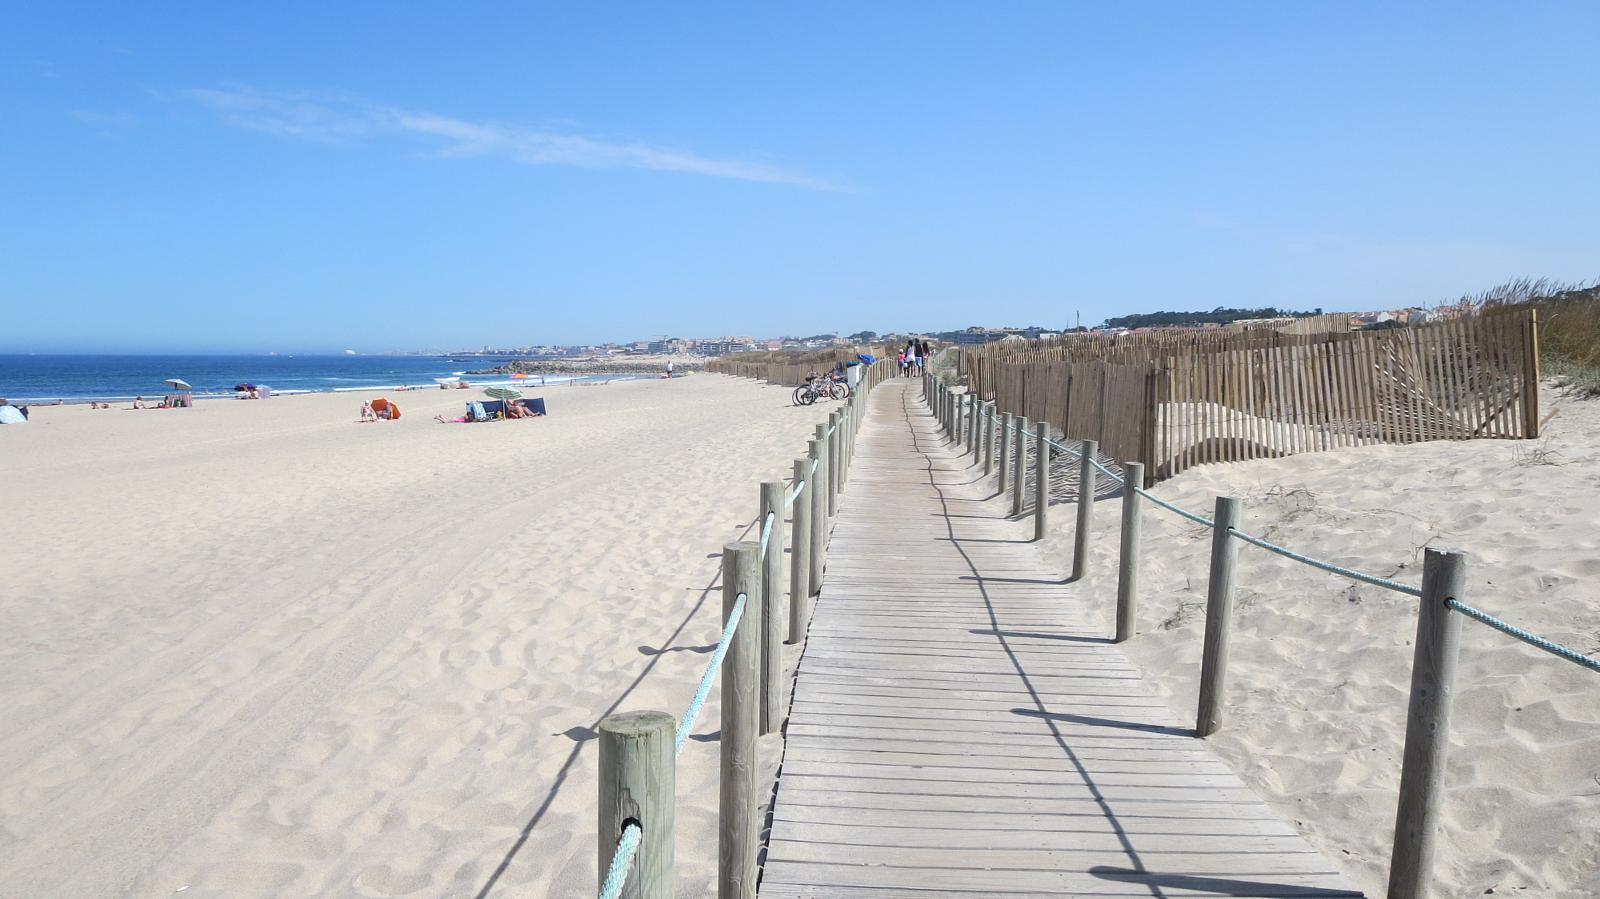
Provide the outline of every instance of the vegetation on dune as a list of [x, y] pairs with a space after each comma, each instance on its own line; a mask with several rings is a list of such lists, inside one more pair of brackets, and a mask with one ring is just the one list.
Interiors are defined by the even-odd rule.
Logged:
[[1600, 280], [1586, 285], [1563, 283], [1543, 278], [1535, 279], [1523, 278], [1510, 281], [1482, 292], [1461, 297], [1459, 302], [1491, 313], [1504, 310], [1536, 309], [1538, 313], [1541, 366], [1545, 375], [1554, 378], [1566, 388], [1585, 397], [1600, 396]]

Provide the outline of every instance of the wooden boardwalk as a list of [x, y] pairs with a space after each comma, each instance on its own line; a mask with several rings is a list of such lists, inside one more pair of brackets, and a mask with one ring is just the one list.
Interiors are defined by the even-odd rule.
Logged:
[[959, 487], [977, 476], [939, 436], [912, 380], [886, 382], [876, 389], [833, 535], [825, 581], [798, 674], [760, 893], [765, 897], [896, 897], [1142, 896], [1357, 897], [1335, 865], [1272, 813], [1153, 693], [1103, 633], [1089, 630], [1074, 597], [1005, 519], [1006, 503], [978, 499]]

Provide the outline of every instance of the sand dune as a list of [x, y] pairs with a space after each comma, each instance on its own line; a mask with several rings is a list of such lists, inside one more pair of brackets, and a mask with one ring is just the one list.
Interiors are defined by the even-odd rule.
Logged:
[[[1468, 601], [1593, 656], [1600, 649], [1600, 404], [1546, 395], [1543, 408], [1558, 410], [1542, 442], [1475, 441], [1365, 447], [1229, 465], [1201, 466], [1157, 487], [1156, 495], [1208, 515], [1217, 494], [1243, 499], [1245, 531], [1336, 563], [1420, 586], [1422, 550], [1426, 545], [1463, 550], [1469, 555]], [[1226, 725], [1211, 741], [1250, 784], [1375, 895], [1383, 895], [1387, 876], [1415, 628], [1414, 599], [1329, 575], [1251, 547], [1241, 548]], [[1600, 881], [1600, 677], [1469, 621], [1464, 627], [1437, 895], [1597, 896]], [[1127, 651], [1168, 694], [1175, 709], [1192, 721], [1196, 698], [1210, 537], [1206, 529], [1153, 508], [1146, 519], [1139, 634]], [[1098, 503], [1091, 577], [1074, 589], [1113, 623], [1119, 499]], [[1046, 555], [1069, 568], [1073, 527], [1070, 507], [1056, 510]]]
[[[704, 375], [675, 380], [545, 389], [553, 413], [547, 420], [435, 425], [432, 414], [457, 411], [465, 392], [401, 392], [401, 421], [356, 425], [357, 396], [308, 396], [142, 412], [40, 407], [30, 427], [5, 429], [0, 454], [8, 479], [0, 597], [0, 685], [9, 725], [0, 737], [0, 892], [9, 895], [168, 896], [584, 896], [595, 890], [593, 726], [608, 709], [683, 709], [718, 633], [717, 554], [724, 542], [750, 534], [760, 479], [783, 477], [826, 408], [791, 408], [786, 390]], [[680, 760], [679, 850], [684, 896], [705, 893], [715, 869], [716, 750], [697, 740]], [[716, 692], [702, 719], [715, 731]]]

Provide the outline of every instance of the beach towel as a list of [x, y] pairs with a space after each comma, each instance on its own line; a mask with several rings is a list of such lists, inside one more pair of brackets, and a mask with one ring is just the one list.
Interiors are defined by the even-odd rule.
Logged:
[[489, 420], [483, 403], [476, 401], [467, 403], [467, 416], [470, 421], [479, 422]]

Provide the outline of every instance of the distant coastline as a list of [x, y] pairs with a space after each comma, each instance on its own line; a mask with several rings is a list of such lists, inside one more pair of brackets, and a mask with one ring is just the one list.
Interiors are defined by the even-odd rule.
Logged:
[[[196, 399], [234, 399], [234, 385], [247, 383], [270, 387], [275, 396], [351, 391], [437, 389], [441, 380], [466, 375], [473, 388], [496, 386], [524, 387], [531, 382], [507, 377], [474, 377], [463, 370], [469, 365], [502, 362], [504, 358], [467, 359], [444, 356], [286, 356], [0, 355], [0, 396], [24, 405], [41, 405], [131, 401], [137, 396], [155, 400], [172, 391], [164, 382], [169, 378], [180, 378], [192, 385], [190, 392]], [[600, 366], [563, 373], [542, 373], [544, 385], [636, 377], [643, 371], [658, 372], [658, 368], [621, 371], [615, 367]]]
[[540, 375], [579, 375], [588, 376], [617, 373], [627, 374], [662, 373], [668, 361], [673, 363], [675, 372], [681, 373], [704, 370], [705, 360], [701, 357], [651, 355], [623, 357], [593, 357], [577, 359], [521, 359], [508, 361], [490, 368], [469, 371], [466, 375], [508, 375], [517, 374]]

